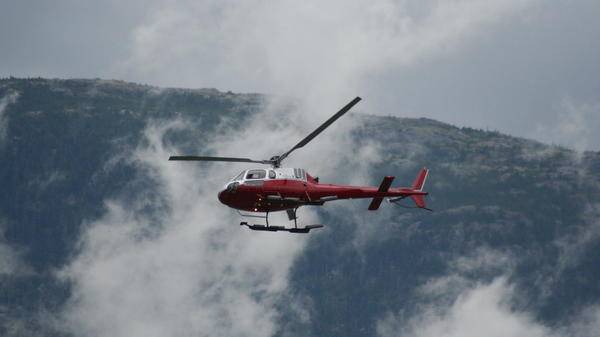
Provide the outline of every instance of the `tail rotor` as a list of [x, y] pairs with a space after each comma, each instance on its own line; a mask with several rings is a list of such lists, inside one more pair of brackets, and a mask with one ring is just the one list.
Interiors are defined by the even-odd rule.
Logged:
[[[401, 207], [410, 208], [418, 208], [430, 211], [434, 211], [427, 207], [425, 201], [425, 196], [429, 194], [423, 190], [424, 185], [427, 179], [429, 171], [427, 168], [423, 168], [418, 174], [414, 181], [412, 185], [412, 190], [406, 195], [400, 197], [392, 198], [388, 199], [388, 202], [393, 203]], [[410, 197], [413, 201], [415, 205], [414, 207], [407, 206], [397, 203], [400, 201], [408, 197]]]

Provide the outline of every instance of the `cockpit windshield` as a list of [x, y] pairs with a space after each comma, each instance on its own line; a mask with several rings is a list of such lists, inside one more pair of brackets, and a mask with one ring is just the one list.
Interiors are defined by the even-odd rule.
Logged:
[[239, 173], [236, 177], [231, 180], [233, 181], [238, 181], [243, 179], [244, 175], [244, 173], [247, 171], [243, 171]]

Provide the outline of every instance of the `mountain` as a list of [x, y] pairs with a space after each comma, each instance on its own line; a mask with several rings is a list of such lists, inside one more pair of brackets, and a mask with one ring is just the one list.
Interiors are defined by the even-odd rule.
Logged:
[[[575, 321], [586, 308], [595, 308], [600, 300], [600, 153], [594, 152], [577, 153], [572, 150], [488, 131], [460, 128], [428, 119], [412, 119], [354, 114], [351, 138], [357, 147], [374, 144], [383, 151], [366, 169], [376, 185], [380, 177], [394, 173], [399, 181], [409, 182], [423, 163], [430, 169], [428, 206], [436, 211], [427, 213], [386, 205], [376, 216], [367, 214], [363, 201], [353, 201], [317, 211], [327, 229], [309, 236], [305, 247], [292, 263], [285, 288], [273, 299], [275, 335], [348, 336], [390, 335], [388, 329], [413, 326], [423, 314], [446, 317], [432, 308], [449, 311], [468, 298], [469, 290], [501, 281], [511, 293], [506, 299], [510, 312], [525, 313], [539, 326], [560, 329]], [[73, 303], [73, 282], [59, 273], [82, 253], [82, 238], [92, 223], [107, 213], [107, 199], [133, 200], [145, 192], [159, 199], [152, 174], [124, 156], [146, 142], [145, 131], [153, 121], [185, 120], [186, 127], [166, 134], [167, 141], [188, 154], [209, 144], [219, 133], [240, 129], [263, 109], [269, 97], [257, 94], [222, 93], [214, 89], [166, 89], [117, 81], [95, 80], [0, 79], [0, 179], [3, 189], [0, 199], [0, 309], [0, 335], [77, 335], [46, 320]], [[342, 177], [355, 169], [350, 162], [340, 170]], [[150, 203], [147, 214], [162, 211]], [[226, 325], [239, 317], [223, 318]]]

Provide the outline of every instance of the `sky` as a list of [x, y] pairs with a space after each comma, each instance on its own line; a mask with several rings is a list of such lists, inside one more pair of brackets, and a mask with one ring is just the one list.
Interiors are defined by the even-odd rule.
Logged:
[[40, 1], [4, 1], [0, 5], [0, 76], [78, 78], [109, 78], [172, 87], [215, 87], [223, 91], [257, 92], [310, 99], [315, 102], [342, 102], [356, 96], [364, 97], [359, 112], [384, 115], [432, 118], [457, 125], [493, 130], [581, 150], [600, 150], [600, 63], [599, 22], [600, 2], [592, 0], [576, 0], [414, 1], [410, 0], [297, 2], [293, 1], [191, 1], [187, 0], [79, 1], [72, 0]]

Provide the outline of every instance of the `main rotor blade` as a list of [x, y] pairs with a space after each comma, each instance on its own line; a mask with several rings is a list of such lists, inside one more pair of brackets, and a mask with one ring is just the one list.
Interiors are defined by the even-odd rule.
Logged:
[[285, 153], [279, 156], [278, 160], [280, 161], [287, 157], [291, 152], [295, 150], [304, 146], [313, 139], [334, 122], [348, 111], [356, 104], [362, 99], [360, 97], [356, 97], [339, 111], [320, 126], [310, 134], [302, 140], [291, 149]]
[[171, 161], [210, 161], [233, 162], [245, 162], [252, 163], [271, 164], [271, 161], [259, 160], [254, 160], [247, 158], [223, 157], [199, 156], [170, 156], [169, 159]]

